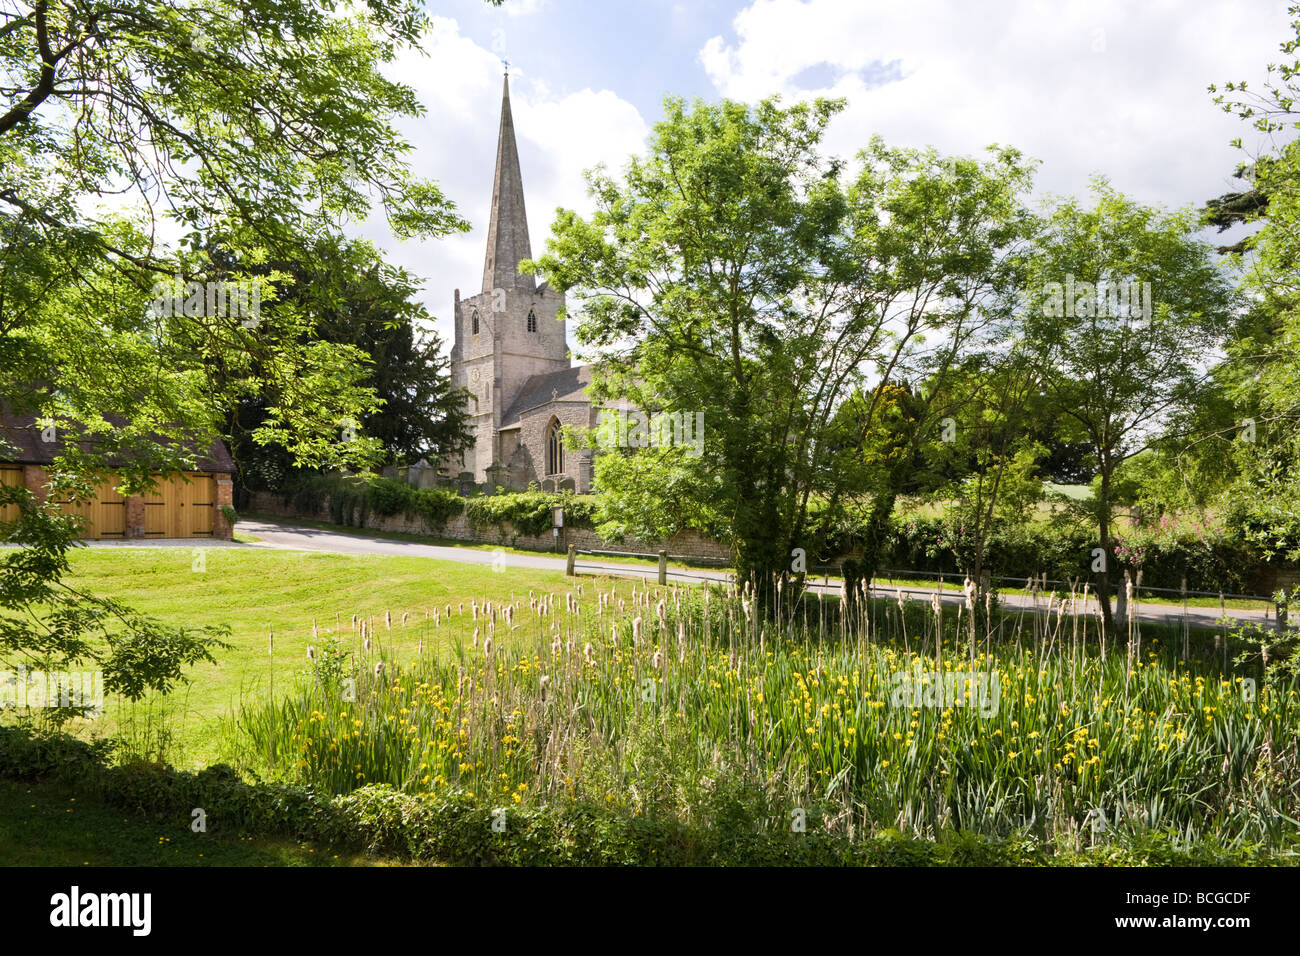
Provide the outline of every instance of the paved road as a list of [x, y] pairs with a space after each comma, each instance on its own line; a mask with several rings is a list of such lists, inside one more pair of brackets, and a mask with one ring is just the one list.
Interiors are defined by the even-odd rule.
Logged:
[[[248, 547], [427, 557], [489, 566], [495, 561], [514, 567], [564, 571], [565, 557], [517, 553], [425, 544], [302, 527], [260, 520], [241, 519], [237, 525], [239, 532], [260, 538], [259, 542]], [[580, 555], [577, 571], [631, 577], [654, 577], [657, 565], [613, 562]], [[1144, 622], [1181, 624], [1183, 612], [1181, 606], [1148, 604], [1140, 607], [1138, 618]], [[702, 580], [725, 581], [729, 577], [725, 571], [669, 568], [668, 579], [686, 582], [698, 582]], [[1003, 606], [1010, 610], [1046, 610], [1047, 596], [1034, 599], [1027, 595], [1003, 594]], [[1217, 608], [1191, 607], [1185, 612], [1190, 626], [1215, 627], [1220, 616]], [[1264, 623], [1268, 620], [1263, 610], [1228, 609], [1228, 614], [1234, 621]], [[903, 591], [915, 600], [929, 602], [933, 589], [904, 586]], [[941, 595], [945, 605], [958, 605], [964, 598], [959, 592], [947, 591]], [[812, 584], [818, 593], [839, 594], [839, 585]], [[897, 589], [893, 587], [874, 588], [876, 597], [894, 597]], [[193, 540], [155, 543], [194, 547]], [[1096, 613], [1096, 599], [1089, 602], [1089, 611]]]

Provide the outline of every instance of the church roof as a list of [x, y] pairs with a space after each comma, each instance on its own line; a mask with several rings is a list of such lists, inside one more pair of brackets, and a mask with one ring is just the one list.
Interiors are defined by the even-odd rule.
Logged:
[[520, 274], [517, 267], [521, 260], [531, 258], [521, 173], [511, 110], [507, 75], [504, 82], [499, 134], [483, 280], [483, 292], [499, 288], [533, 292], [536, 284], [533, 277]]
[[592, 381], [592, 366], [580, 366], [532, 376], [525, 383], [509, 409], [504, 413], [500, 428], [517, 426], [524, 415], [553, 401], [562, 402], [591, 402], [585, 391]]

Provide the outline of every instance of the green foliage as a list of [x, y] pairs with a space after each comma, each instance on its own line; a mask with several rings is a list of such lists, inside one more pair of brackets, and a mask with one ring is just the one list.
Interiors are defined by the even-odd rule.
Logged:
[[[423, 458], [435, 462], [445, 455], [460, 452], [469, 440], [463, 393], [452, 388], [448, 358], [436, 333], [424, 330], [430, 317], [418, 300], [419, 282], [404, 270], [389, 266], [368, 242], [321, 240], [310, 258], [253, 267], [258, 276], [285, 275], [275, 303], [264, 306], [269, 312], [290, 306], [301, 309], [316, 319], [304, 337], [354, 347], [364, 356], [365, 386], [373, 390], [377, 406], [360, 417], [360, 431], [382, 445], [382, 463], [413, 463]], [[238, 465], [242, 491], [277, 490], [293, 469], [292, 456], [276, 443], [257, 441], [268, 415], [265, 400], [248, 396], [228, 419], [231, 451]]]
[[537, 536], [547, 533], [553, 526], [552, 508], [563, 507], [565, 526], [580, 528], [592, 528], [598, 505], [596, 499], [567, 493], [548, 493], [537, 491], [507, 493], [498, 490], [499, 494], [465, 499], [465, 513], [476, 529], [480, 530], [509, 523], [516, 535]]
[[464, 511], [464, 500], [452, 490], [439, 488], [417, 488], [404, 481], [370, 476], [325, 476], [298, 473], [285, 482], [283, 493], [285, 503], [304, 514], [316, 514], [325, 502], [331, 522], [337, 524], [364, 527], [369, 514], [387, 517], [401, 513], [408, 518], [422, 518], [430, 528], [436, 530], [442, 528], [448, 520]]
[[[1118, 567], [1143, 571], [1143, 587], [1178, 589], [1185, 576], [1189, 590], [1245, 594], [1263, 594], [1274, 568], [1247, 541], [1192, 523], [1173, 531], [1157, 527], [1117, 530], [1113, 540]], [[988, 539], [986, 565], [995, 575], [1022, 580], [1041, 573], [1056, 581], [1091, 581], [1095, 592], [1097, 575], [1091, 570], [1093, 548], [1097, 547], [1095, 533], [1086, 527], [1062, 522], [1009, 522], [995, 529]], [[948, 518], [896, 517], [882, 559], [882, 568], [966, 573], [970, 545], [964, 527]]]
[[74, 738], [0, 727], [0, 777], [26, 781], [75, 781], [79, 793], [93, 792], [101, 802], [157, 817], [188, 820], [192, 807], [201, 806], [232, 833], [259, 837], [280, 836], [366, 850], [408, 859], [466, 865], [859, 866], [1196, 865], [1252, 865], [1288, 862], [1288, 856], [1250, 845], [1227, 846], [1212, 838], [1189, 845], [1159, 832], [1146, 832], [1089, 850], [1053, 850], [1022, 834], [999, 838], [948, 830], [928, 839], [889, 829], [854, 841], [827, 831], [813, 814], [805, 834], [783, 828], [756, 828], [753, 796], [724, 790], [702, 809], [701, 822], [687, 823], [659, 816], [637, 816], [584, 801], [502, 810], [503, 831], [493, 830], [494, 810], [457, 793], [436, 796], [406, 793], [383, 785], [367, 785], [343, 796], [329, 797], [300, 786], [245, 780], [223, 765], [192, 773], [157, 764], [110, 765], [106, 745], [90, 745]]
[[[317, 679], [302, 681], [286, 699], [243, 705], [231, 728], [250, 771], [279, 767], [279, 777], [328, 793], [348, 793], [375, 783], [465, 806], [471, 816], [504, 807], [524, 814], [590, 804], [719, 843], [724, 857], [768, 851], [802, 809], [809, 831], [876, 833], [898, 826], [910, 833], [964, 832], [990, 837], [1031, 836], [1042, 848], [1073, 846], [1091, 811], [1103, 809], [1112, 827], [1104, 842], [1119, 844], [1153, 831], [1178, 833], [1181, 846], [1219, 834], [1236, 846], [1260, 843], [1277, 848], [1296, 842], [1286, 819], [1300, 813], [1300, 778], [1295, 777], [1300, 709], [1293, 672], [1264, 673], [1256, 662], [1226, 671], [1219, 655], [1184, 652], [1165, 629], [1144, 626], [1131, 642], [1098, 647], [1096, 621], [1055, 616], [1035, 623], [1007, 613], [973, 639], [963, 618], [888, 600], [834, 617], [772, 625], [737, 598], [662, 593], [637, 614], [574, 615], [569, 607], [559, 623], [572, 638], [552, 636], [550, 616], [523, 609], [502, 614], [493, 639], [403, 663], [373, 647], [354, 663], [355, 694], [345, 698]], [[965, 703], [935, 700], [933, 690], [972, 671], [997, 676], [996, 690]], [[916, 680], [916, 696], [897, 699], [904, 677]], [[757, 645], [765, 651], [744, 661], [734, 648]], [[1243, 694], [1242, 677], [1259, 678], [1258, 694]]]
[[[0, 84], [7, 90], [0, 111], [0, 407], [53, 424], [62, 449], [51, 470], [53, 491], [85, 500], [97, 474], [115, 473], [125, 494], [146, 490], [153, 474], [196, 469], [228, 413], [241, 401], [258, 401], [265, 412], [252, 440], [284, 448], [297, 467], [366, 466], [379, 450], [373, 438], [340, 441], [349, 424], [378, 408], [359, 348], [315, 337], [316, 313], [276, 293], [288, 276], [275, 263], [294, 262], [308, 268], [350, 219], [367, 215], [374, 199], [399, 235], [435, 236], [469, 228], [434, 184], [411, 177], [397, 124], [421, 110], [411, 88], [385, 78], [386, 66], [418, 41], [429, 20], [410, 0], [377, 0], [343, 11], [332, 2], [215, 0], [181, 6], [160, 0], [50, 4], [42, 0], [7, 5], [0, 34]], [[0, 564], [0, 656], [54, 671], [89, 665], [104, 670], [106, 689], [131, 697], [174, 686], [186, 665], [208, 660], [219, 643], [215, 628], [164, 627], [111, 601], [63, 585], [74, 528], [68, 518], [11, 497], [23, 515], [2, 531], [9, 550]], [[218, 308], [215, 292], [235, 281], [260, 292], [260, 306]], [[106, 194], [125, 212], [104, 213]]]
[[[581, 289], [584, 307], [576, 338], [602, 358], [594, 397], [628, 399], [636, 408], [705, 417], [701, 455], [656, 446], [596, 457], [596, 484], [611, 502], [600, 518], [602, 530], [658, 537], [683, 527], [725, 529], [740, 576], [770, 608], [778, 581], [789, 587], [791, 548], [808, 545], [808, 500], [821, 494], [832, 511], [863, 495], [883, 496], [886, 517], [909, 468], [904, 465], [925, 432], [927, 397], [909, 391], [908, 414], [890, 418], [905, 403], [875, 401], [881, 369], [891, 383], [942, 375], [954, 349], [923, 347], [924, 340], [961, 342], [995, 294], [1008, 289], [1007, 251], [1024, 235], [1030, 218], [1020, 203], [1029, 181], [1029, 167], [1013, 149], [993, 149], [984, 161], [870, 143], [858, 174], [819, 152], [824, 131], [843, 103], [823, 100], [799, 105], [686, 102], [670, 97], [645, 156], [631, 158], [619, 180], [600, 170], [588, 175], [596, 210], [589, 220], [565, 209], [555, 220], [547, 254], [532, 265], [558, 289]], [[874, 460], [883, 431], [898, 442], [898, 459]], [[837, 411], [855, 392], [869, 396], [851, 416], [837, 417]]]

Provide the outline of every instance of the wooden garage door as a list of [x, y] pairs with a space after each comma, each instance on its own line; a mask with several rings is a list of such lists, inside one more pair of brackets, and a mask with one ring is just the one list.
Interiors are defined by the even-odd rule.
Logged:
[[78, 514], [87, 520], [83, 535], [88, 538], [125, 538], [126, 500], [116, 489], [114, 480], [105, 480], [96, 485], [93, 501], [74, 502], [64, 499], [54, 501], [65, 514]]
[[215, 482], [212, 476], [207, 474], [190, 473], [167, 478], [155, 477], [156, 485], [153, 493], [145, 496], [145, 537], [177, 538], [211, 536], [213, 532], [215, 505]]
[[[21, 467], [0, 467], [0, 485], [17, 485], [21, 487], [24, 483], [23, 472]], [[0, 507], [0, 521], [11, 521], [17, 519], [19, 512], [18, 506], [13, 504]]]

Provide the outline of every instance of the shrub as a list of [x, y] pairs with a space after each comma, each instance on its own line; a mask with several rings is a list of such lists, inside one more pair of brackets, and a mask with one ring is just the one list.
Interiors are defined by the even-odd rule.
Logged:
[[[1163, 865], [1241, 865], [1294, 862], [1285, 852], [1276, 855], [1256, 846], [1228, 848], [1211, 839], [1185, 846], [1156, 830], [1138, 834], [1127, 841], [1087, 850], [1055, 852], [1022, 834], [992, 837], [945, 830], [932, 841], [890, 830], [856, 840], [810, 826], [805, 834], [757, 827], [744, 794], [724, 793], [708, 810], [716, 825], [688, 824], [674, 817], [635, 816], [580, 801], [505, 810], [504, 829], [493, 829], [494, 809], [476, 804], [464, 794], [418, 795], [375, 784], [333, 799], [305, 787], [245, 781], [224, 764], [191, 773], [160, 764], [106, 765], [107, 752], [62, 735], [36, 735], [23, 728], [0, 727], [0, 776], [26, 780], [49, 778], [91, 789], [106, 803], [159, 817], [189, 818], [192, 807], [202, 807], [230, 833], [264, 836], [285, 836], [412, 859], [471, 865], [862, 865], [885, 866]], [[65, 760], [76, 753], [75, 767]]]
[[552, 526], [552, 508], [564, 507], [566, 527], [592, 528], [597, 505], [594, 498], [577, 496], [571, 493], [546, 493], [538, 491], [505, 493], [468, 499], [465, 504], [465, 513], [477, 530], [509, 523], [517, 535], [536, 536], [546, 533]]
[[463, 512], [463, 499], [450, 489], [416, 488], [403, 481], [377, 477], [304, 475], [286, 483], [283, 501], [302, 514], [319, 514], [323, 502], [327, 504], [329, 518], [333, 523], [362, 527], [370, 513], [385, 517], [401, 514], [408, 518], [421, 517], [432, 530], [441, 529], [450, 518]]

